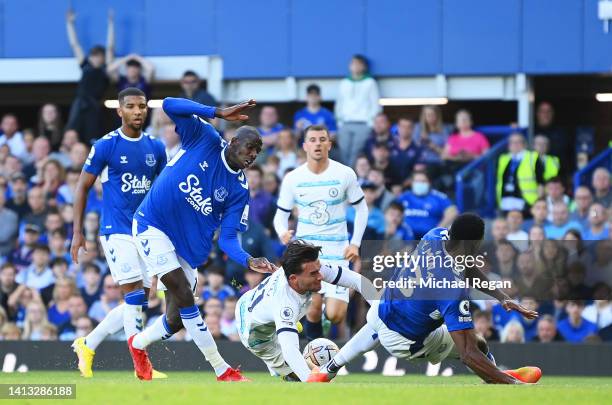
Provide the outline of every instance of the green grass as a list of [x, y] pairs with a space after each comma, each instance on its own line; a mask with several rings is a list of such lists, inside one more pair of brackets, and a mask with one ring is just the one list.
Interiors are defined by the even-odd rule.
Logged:
[[[195, 372], [171, 372], [168, 379], [149, 382], [138, 381], [128, 372], [96, 372], [94, 378], [87, 380], [80, 378], [76, 372], [27, 372], [29, 373], [0, 374], [0, 384], [12, 383], [31, 384], [36, 383], [77, 384], [77, 401], [63, 400], [68, 404], [84, 403], [91, 404], [124, 404], [141, 403], [145, 405], [156, 404], [188, 404], [233, 403], [283, 405], [298, 403], [313, 405], [336, 404], [348, 405], [397, 403], [427, 405], [441, 403], [448, 405], [459, 403], [480, 403], [487, 404], [504, 402], [509, 404], [544, 403], [609, 403], [612, 396], [612, 378], [558, 377], [543, 377], [539, 384], [534, 386], [497, 386], [485, 385], [475, 376], [431, 377], [408, 375], [401, 377], [386, 377], [370, 374], [355, 374], [338, 377], [332, 384], [314, 384], [286, 383], [262, 373], [246, 373], [255, 381], [251, 383], [216, 383], [213, 373]], [[20, 403], [42, 403], [36, 400], [21, 400]], [[44, 404], [59, 403], [55, 401], [44, 400]]]

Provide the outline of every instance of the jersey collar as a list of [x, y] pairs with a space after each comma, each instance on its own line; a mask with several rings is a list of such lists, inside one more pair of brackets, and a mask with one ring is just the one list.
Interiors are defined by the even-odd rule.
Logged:
[[133, 138], [129, 137], [122, 132], [121, 128], [118, 128], [116, 131], [122, 138], [128, 141], [132, 142], [136, 142], [140, 140], [141, 140], [144, 135], [144, 132], [141, 132], [141, 135], [137, 138]]
[[235, 174], [239, 174], [240, 171], [234, 171], [228, 164], [225, 157], [225, 153], [224, 153], [227, 147], [226, 145], [221, 151], [221, 156], [223, 163], [225, 167], [230, 173]]

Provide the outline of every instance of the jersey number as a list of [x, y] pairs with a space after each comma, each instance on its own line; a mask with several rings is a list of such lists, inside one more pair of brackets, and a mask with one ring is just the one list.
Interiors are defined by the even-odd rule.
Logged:
[[251, 301], [251, 305], [248, 308], [248, 312], [252, 312], [255, 306], [263, 299], [265, 291], [265, 287], [271, 277], [269, 277], [262, 281], [257, 288], [256, 292], [255, 292]]
[[327, 209], [328, 206], [326, 202], [322, 200], [318, 200], [308, 205], [314, 208], [314, 212], [311, 213], [309, 217], [310, 221], [315, 225], [324, 225], [329, 221], [330, 215]]

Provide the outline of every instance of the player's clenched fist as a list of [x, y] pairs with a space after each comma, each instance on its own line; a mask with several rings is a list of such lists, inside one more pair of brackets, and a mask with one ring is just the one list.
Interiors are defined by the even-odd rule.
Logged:
[[355, 245], [351, 244], [345, 248], [344, 253], [344, 258], [352, 262], [359, 258], [359, 247]]
[[248, 266], [250, 270], [255, 271], [261, 273], [273, 273], [277, 269], [275, 265], [269, 262], [266, 257], [254, 258], [252, 257], [248, 259]]

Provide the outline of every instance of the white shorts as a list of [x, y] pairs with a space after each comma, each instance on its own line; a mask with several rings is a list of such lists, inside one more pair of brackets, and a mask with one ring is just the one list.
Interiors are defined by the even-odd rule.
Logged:
[[416, 343], [405, 337], [399, 333], [388, 328], [378, 316], [378, 305], [379, 301], [374, 301], [367, 315], [367, 322], [377, 333], [380, 342], [390, 354], [396, 357], [411, 360], [418, 360], [423, 359], [433, 364], [437, 364], [448, 357], [453, 358], [459, 358], [458, 352], [450, 334], [447, 329], [446, 325], [442, 325], [430, 333], [425, 339], [423, 343], [423, 347], [414, 354], [409, 349]]
[[292, 373], [292, 370], [285, 361], [282, 352], [276, 333], [276, 327], [272, 325], [269, 332], [264, 335], [250, 330], [250, 323], [246, 314], [249, 300], [243, 299], [245, 295], [238, 300], [235, 311], [235, 317], [241, 342], [248, 350], [265, 363], [272, 375], [277, 375], [284, 376]]
[[109, 235], [104, 235], [100, 236], [100, 240], [113, 280], [120, 285], [143, 281], [144, 287], [151, 287], [151, 278], [148, 274], [145, 262], [140, 258], [137, 247], [132, 236], [123, 234], [113, 234]]
[[322, 282], [321, 290], [318, 292], [326, 298], [330, 298], [337, 299], [343, 301], [347, 303], [349, 302], [349, 288], [341, 286], [332, 284], [326, 282]]
[[177, 255], [173, 244], [165, 233], [154, 227], [148, 226], [146, 230], [137, 234], [137, 221], [133, 220], [133, 237], [141, 259], [146, 263], [149, 276], [157, 276], [159, 281], [158, 288], [162, 290], [167, 290], [161, 281], [162, 276], [178, 268], [182, 268], [193, 292], [197, 286], [197, 270], [193, 268], [183, 259]]

